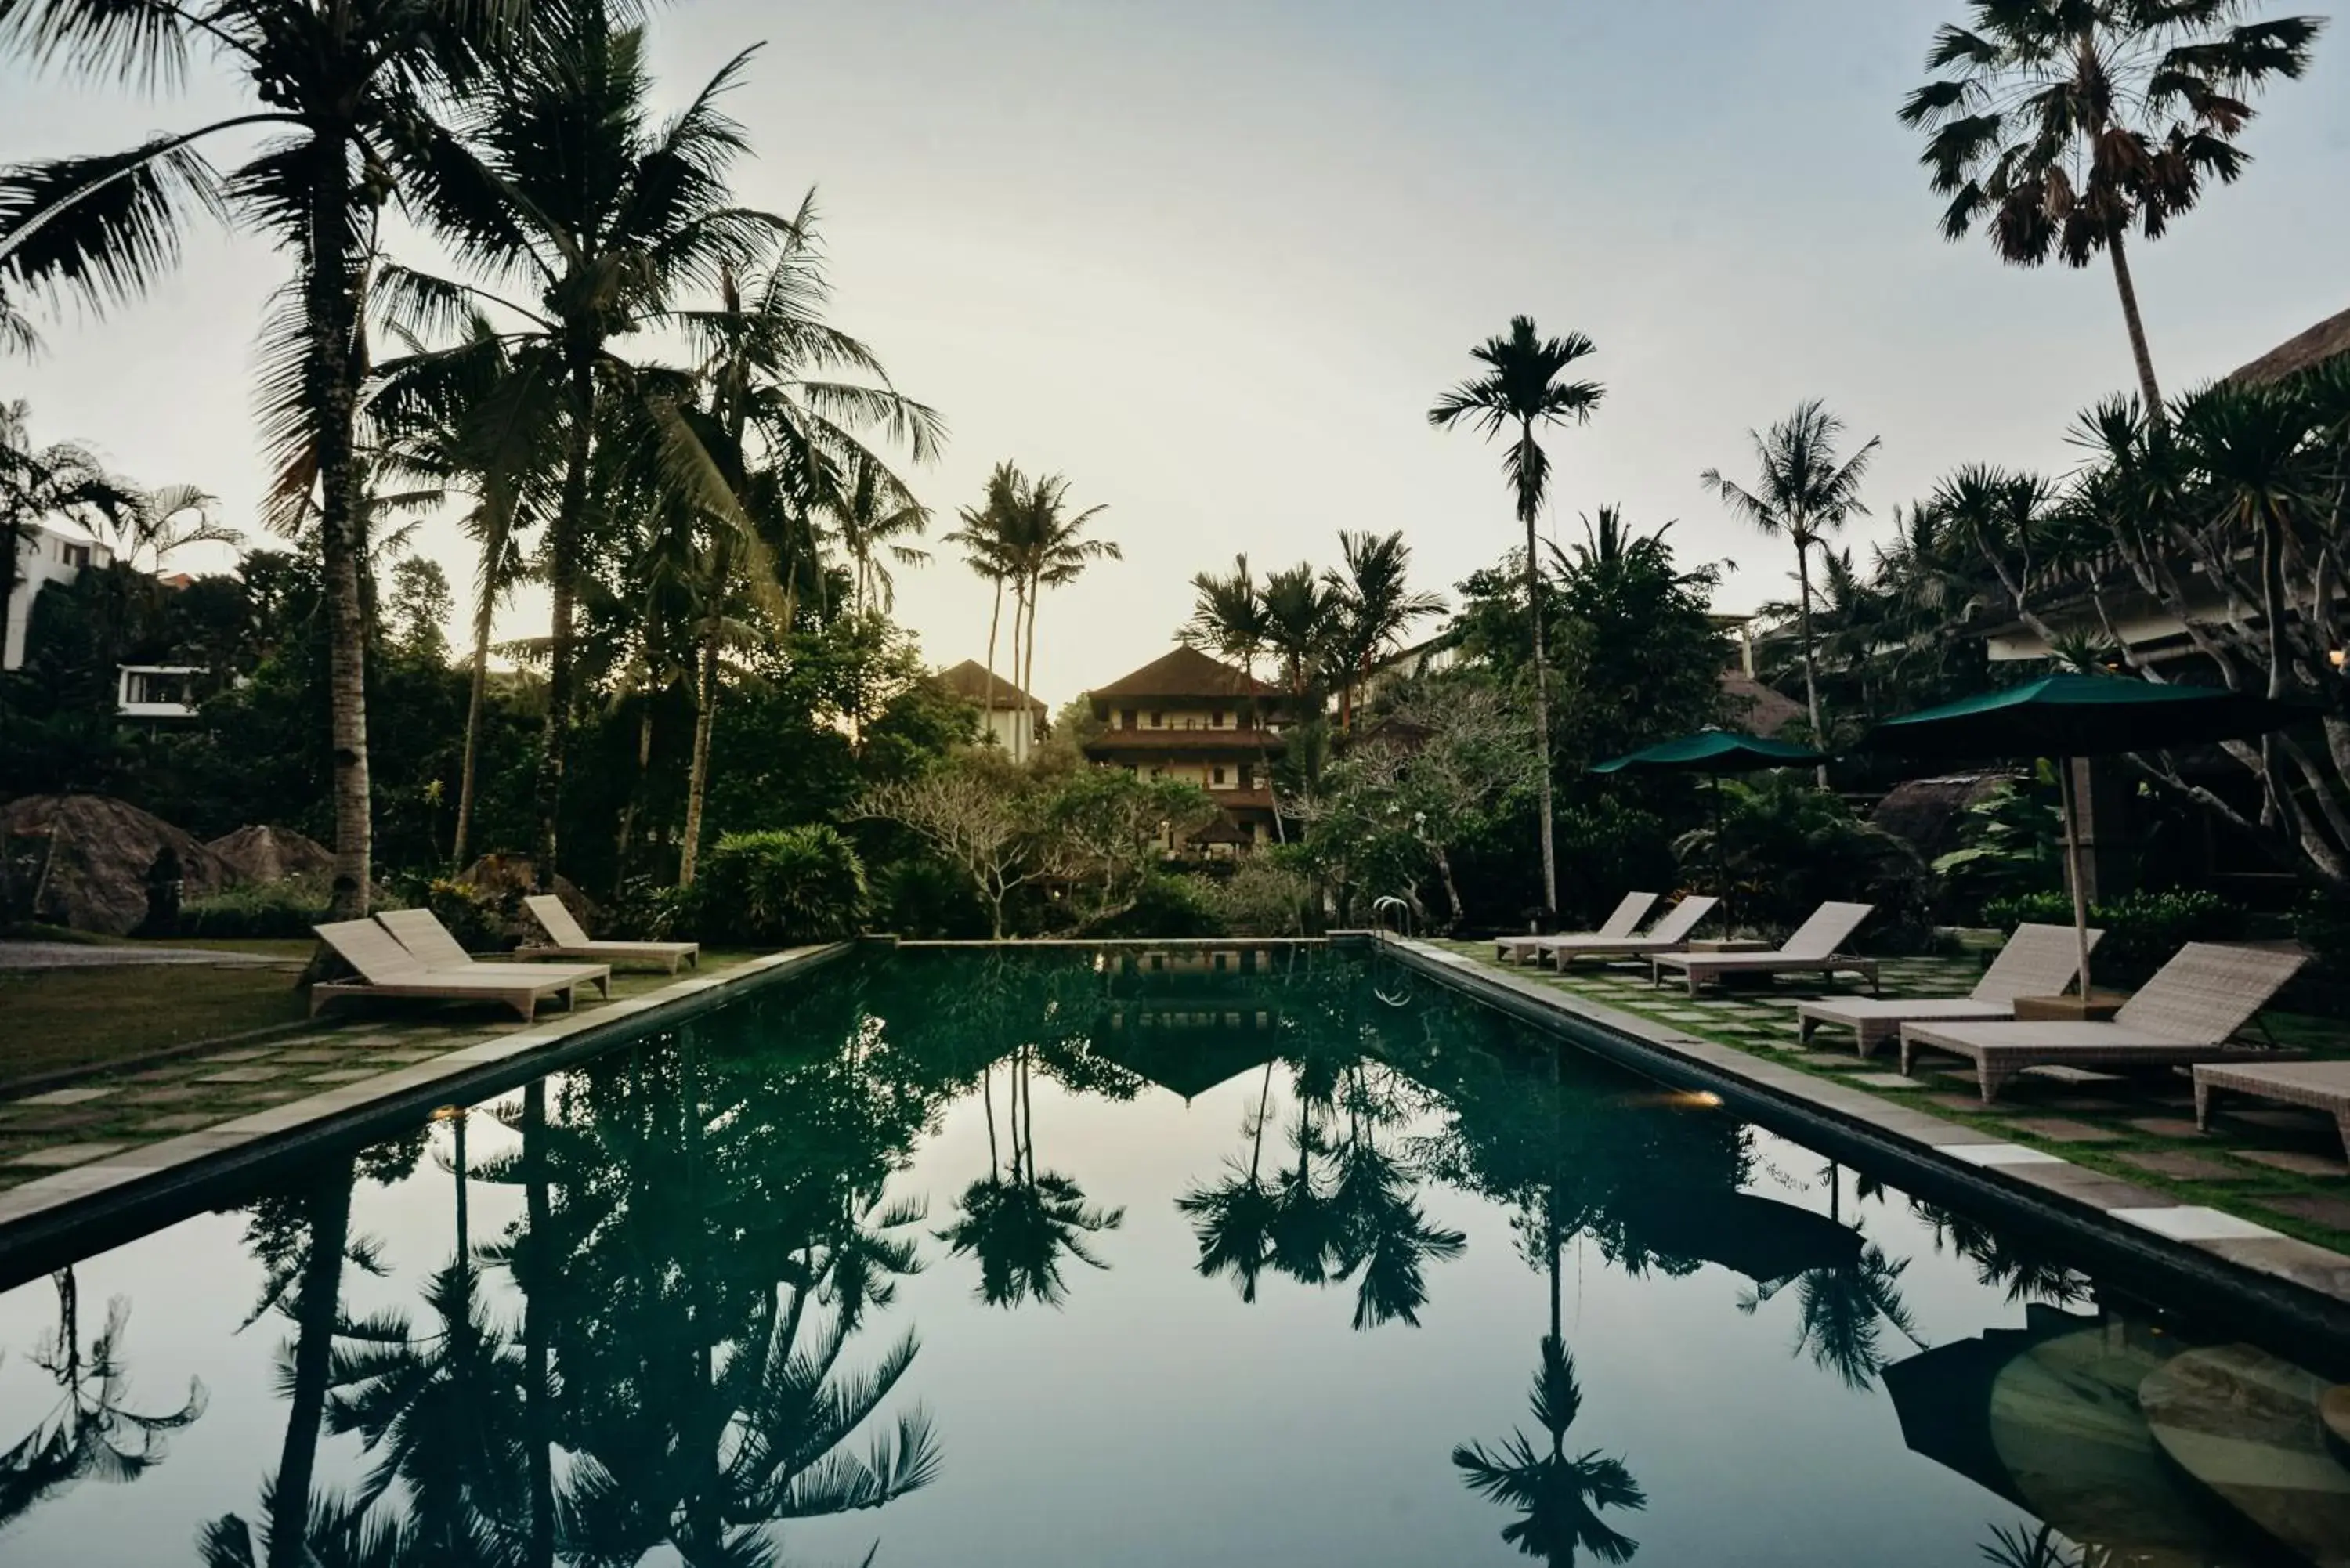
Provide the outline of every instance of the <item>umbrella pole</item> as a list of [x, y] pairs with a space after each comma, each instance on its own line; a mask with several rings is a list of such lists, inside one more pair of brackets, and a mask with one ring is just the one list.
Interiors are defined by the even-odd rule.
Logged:
[[1724, 933], [1735, 936], [1735, 908], [1727, 868], [1727, 850], [1722, 833], [1722, 820], [1719, 776], [1708, 775], [1707, 789], [1711, 811], [1716, 863], [1718, 890], [1723, 900]]
[[2075, 816], [2075, 801], [2072, 772], [2072, 758], [2055, 759], [2059, 782], [2067, 868], [2074, 915], [2080, 994], [2085, 1002], [2091, 992], [2089, 944], [2087, 937], [2088, 913]]

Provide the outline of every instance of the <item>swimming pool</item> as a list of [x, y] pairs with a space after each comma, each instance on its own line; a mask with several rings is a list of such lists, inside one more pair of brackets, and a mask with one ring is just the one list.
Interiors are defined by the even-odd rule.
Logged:
[[1151, 1564], [1580, 1561], [1831, 1565], [2117, 1563], [2204, 1565], [2350, 1560], [2350, 1478], [2321, 1436], [2322, 1378], [2116, 1290], [1993, 1222], [1917, 1200], [1694, 1096], [1663, 1090], [1436, 986], [1352, 954], [1306, 950], [1165, 954], [993, 951], [864, 953], [276, 1182], [235, 1208], [172, 1223], [0, 1297], [0, 1563], [372, 1563]]

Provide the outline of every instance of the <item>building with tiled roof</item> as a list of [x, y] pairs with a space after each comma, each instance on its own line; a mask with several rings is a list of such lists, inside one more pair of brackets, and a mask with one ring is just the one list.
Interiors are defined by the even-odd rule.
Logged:
[[976, 660], [967, 660], [939, 672], [933, 679], [941, 688], [981, 709], [982, 733], [1015, 759], [1027, 756], [1045, 733], [1048, 712], [1047, 704], [1020, 690], [997, 671], [992, 678], [986, 668]]
[[1167, 655], [1087, 693], [1093, 712], [1105, 727], [1083, 746], [1086, 755], [1098, 765], [1121, 766], [1137, 774], [1177, 779], [1199, 784], [1223, 808], [1223, 815], [1193, 846], [1202, 851], [1263, 844], [1274, 837], [1274, 805], [1269, 765], [1283, 747], [1277, 689], [1188, 646], [1179, 646]]

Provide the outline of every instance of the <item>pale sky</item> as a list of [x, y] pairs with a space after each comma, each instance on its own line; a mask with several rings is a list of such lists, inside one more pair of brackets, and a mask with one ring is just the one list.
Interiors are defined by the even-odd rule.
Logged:
[[[1558, 476], [1550, 525], [1574, 537], [1576, 514], [1617, 502], [1640, 524], [1674, 518], [1684, 556], [1738, 562], [1721, 603], [1738, 609], [1788, 591], [1785, 549], [1745, 533], [1700, 492], [1700, 469], [1747, 470], [1746, 431], [1816, 396], [1884, 445], [1855, 542], [1881, 537], [1892, 511], [1964, 461], [2064, 466], [2073, 412], [2131, 379], [2110, 273], [2003, 268], [1980, 239], [1950, 245], [1897, 108], [1957, 0], [1469, 0], [1440, 6], [1367, 0], [871, 0], [814, 6], [679, 0], [653, 19], [654, 62], [673, 101], [744, 45], [766, 43], [733, 105], [760, 154], [736, 174], [745, 202], [786, 210], [813, 184], [825, 214], [838, 323], [873, 344], [903, 389], [941, 409], [951, 429], [944, 460], [911, 475], [919, 494], [948, 520], [1000, 458], [1066, 475], [1127, 555], [1046, 599], [1038, 639], [1039, 693], [1055, 704], [1161, 653], [1190, 610], [1189, 577], [1245, 549], [1261, 567], [1335, 560], [1337, 529], [1405, 530], [1425, 585], [1444, 589], [1506, 548], [1514, 529], [1495, 451], [1426, 426], [1424, 410], [1513, 311], [1593, 337], [1608, 399], [1591, 426], [1550, 437]], [[2247, 140], [2252, 170], [2137, 259], [2137, 282], [2167, 391], [2223, 373], [2350, 302], [2350, 38], [2335, 5], [2307, 5], [2334, 18], [2310, 78], [2269, 95]], [[202, 483], [244, 525], [265, 481], [249, 404], [260, 306], [287, 263], [257, 244], [204, 234], [167, 288], [108, 319], [55, 324], [46, 358], [0, 364], [0, 396], [31, 400], [37, 440], [84, 439], [143, 482]], [[0, 160], [116, 148], [242, 101], [213, 78], [161, 104], [0, 70]], [[899, 613], [940, 665], [983, 653], [988, 603], [978, 580], [949, 558], [900, 575]], [[472, 566], [452, 527], [424, 537], [462, 587]], [[525, 600], [503, 629], [537, 630], [544, 603]]]

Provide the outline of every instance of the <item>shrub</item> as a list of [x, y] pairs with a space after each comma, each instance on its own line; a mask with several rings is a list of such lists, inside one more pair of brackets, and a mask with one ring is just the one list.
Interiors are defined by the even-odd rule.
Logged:
[[632, 877], [621, 886], [610, 905], [598, 916], [601, 928], [616, 940], [693, 940], [699, 937], [702, 925], [699, 889], [658, 884], [646, 877]]
[[1663, 820], [1654, 814], [1604, 794], [1584, 804], [1562, 806], [1555, 818], [1554, 839], [1561, 907], [1560, 929], [1589, 929], [1610, 912], [1625, 893], [1635, 888], [1670, 887], [1676, 877], [1673, 844]]
[[471, 884], [436, 877], [425, 888], [424, 904], [469, 952], [504, 950], [514, 946], [504, 900], [496, 893]]
[[1194, 877], [1152, 872], [1140, 883], [1130, 906], [1088, 927], [1086, 934], [1107, 937], [1176, 938], [1211, 937], [1226, 934], [1213, 899], [1205, 883]]
[[1317, 924], [1314, 884], [1296, 869], [1280, 863], [1272, 852], [1261, 852], [1239, 860], [1226, 877], [1201, 885], [1203, 898], [1226, 934], [1238, 937], [1274, 937], [1308, 934]]
[[181, 937], [219, 939], [282, 939], [308, 937], [313, 926], [328, 919], [331, 899], [329, 881], [324, 875], [290, 877], [240, 887], [182, 903], [174, 931]]
[[2350, 980], [2350, 911], [2335, 901], [2314, 893], [2294, 914], [2293, 935], [2311, 952], [2323, 971], [2337, 980]]
[[863, 862], [848, 840], [829, 825], [816, 824], [778, 830], [723, 836], [709, 856], [705, 889], [700, 901], [702, 924], [727, 938], [760, 943], [829, 940], [855, 933], [870, 906], [870, 893]]
[[966, 874], [928, 854], [918, 854], [886, 864], [874, 877], [874, 907], [882, 928], [907, 937], [920, 939], [985, 939], [990, 933], [990, 913]]
[[[2091, 906], [2089, 924], [2106, 933], [2092, 954], [2091, 968], [2095, 982], [2130, 988], [2143, 983], [2186, 942], [2238, 940], [2248, 933], [2245, 910], [2206, 890], [2173, 890], [2159, 892], [2138, 891]], [[2004, 930], [2024, 921], [2070, 926], [2075, 918], [2069, 892], [2054, 890], [1994, 900], [1983, 906], [1985, 922]]]
[[1941, 904], [1949, 917], [1962, 922], [1974, 919], [1990, 901], [2028, 894], [2062, 875], [2062, 815], [2057, 806], [2039, 796], [2046, 792], [2009, 780], [1965, 808], [1960, 832], [1961, 846], [1935, 859], [1931, 867], [1943, 880]]
[[1936, 942], [1930, 918], [1931, 875], [1909, 843], [1856, 818], [1837, 797], [1790, 774], [1752, 784], [1714, 781], [1723, 794], [1720, 838], [1711, 826], [1683, 836], [1678, 846], [1687, 883], [1710, 889], [1721, 879], [1716, 866], [1726, 864], [1735, 917], [1741, 923], [1783, 933], [1806, 919], [1824, 901], [1870, 902], [1876, 910], [1854, 939], [1858, 949], [1881, 954], [1926, 951]]

